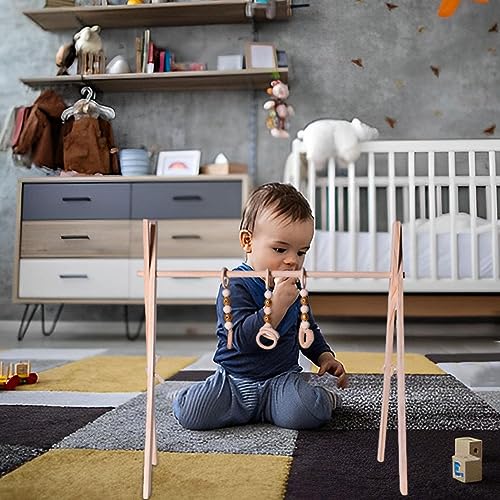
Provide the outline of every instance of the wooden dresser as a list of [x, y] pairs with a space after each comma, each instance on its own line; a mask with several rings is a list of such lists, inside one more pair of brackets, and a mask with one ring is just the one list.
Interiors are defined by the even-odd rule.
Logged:
[[[142, 218], [159, 220], [159, 269], [212, 269], [230, 268], [241, 263], [243, 256], [238, 237], [240, 216], [248, 191], [247, 175], [209, 176], [191, 177], [125, 177], [117, 176], [70, 178], [50, 177], [20, 179], [18, 187], [17, 226], [14, 265], [13, 301], [19, 303], [111, 303], [130, 304], [143, 302], [143, 281], [136, 273], [143, 267], [142, 244]], [[218, 279], [163, 279], [158, 281], [158, 303], [213, 303], [217, 292]]]

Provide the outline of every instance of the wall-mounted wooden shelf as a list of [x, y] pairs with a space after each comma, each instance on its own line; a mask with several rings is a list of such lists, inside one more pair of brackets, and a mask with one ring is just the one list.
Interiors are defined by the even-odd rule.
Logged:
[[[102, 28], [119, 28], [192, 25], [245, 23], [252, 21], [245, 16], [245, 6], [247, 0], [214, 0], [194, 2], [179, 2], [159, 4], [130, 5], [90, 7], [58, 7], [24, 11], [24, 14], [45, 30], [52, 31], [71, 29], [76, 30], [88, 25], [98, 25]], [[283, 21], [292, 15], [291, 0], [277, 0], [276, 16], [272, 21]], [[254, 17], [258, 21], [268, 21], [265, 16], [264, 10], [259, 9]]]
[[[156, 91], [181, 91], [204, 90], [239, 90], [260, 89], [264, 90], [268, 87], [270, 82], [277, 75], [270, 70], [244, 69], [235, 71], [198, 71], [176, 72], [145, 74], [141, 73], [86, 75], [78, 75], [32, 78], [21, 78], [22, 82], [32, 88], [38, 89], [48, 87], [75, 86], [90, 85], [94, 90], [105, 92]], [[288, 68], [277, 68], [281, 80], [288, 83]]]

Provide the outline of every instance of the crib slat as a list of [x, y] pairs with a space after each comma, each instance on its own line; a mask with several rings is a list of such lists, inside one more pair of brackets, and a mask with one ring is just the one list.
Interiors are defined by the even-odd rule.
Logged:
[[[418, 250], [417, 246], [416, 223], [415, 225], [416, 217], [416, 197], [415, 174], [415, 152], [409, 152], [408, 157], [409, 192], [409, 230], [410, 232], [409, 237], [411, 253], [410, 264], [410, 275], [412, 279], [418, 279], [417, 258]], [[406, 234], [402, 236], [408, 237]]]
[[474, 152], [468, 152], [469, 170], [469, 199], [470, 225], [470, 238], [471, 260], [471, 273], [472, 279], [477, 280], [479, 275], [478, 249], [477, 242], [478, 244], [477, 231], [477, 189], [475, 183], [476, 165]]
[[388, 219], [387, 223], [388, 231], [390, 232], [393, 223], [396, 219], [396, 207], [395, 184], [395, 160], [393, 152], [388, 152], [388, 175], [389, 181], [387, 195], [387, 199]]
[[348, 187], [348, 228], [350, 237], [351, 261], [351, 271], [355, 271], [357, 266], [357, 247], [356, 234], [357, 230], [356, 223], [356, 214], [357, 210], [356, 205], [356, 189], [355, 166], [353, 162], [348, 165], [348, 178], [349, 182]]
[[492, 254], [492, 273], [493, 279], [500, 279], [500, 270], [499, 239], [498, 209], [497, 186], [495, 181], [496, 175], [496, 159], [494, 150], [488, 153], [489, 164], [490, 186], [490, 200], [491, 206], [490, 210], [491, 216], [490, 220], [491, 226]]
[[456, 218], [458, 211], [458, 193], [456, 183], [455, 152], [448, 152], [448, 168], [450, 181], [449, 192], [450, 229], [450, 240], [451, 262], [451, 279], [456, 280], [458, 279], [458, 237], [456, 229]]
[[336, 195], [335, 191], [336, 169], [335, 160], [330, 157], [328, 164], [328, 204], [329, 214], [328, 221], [329, 223], [328, 228], [332, 246], [330, 256], [331, 260], [330, 265], [330, 270], [336, 270], [336, 229], [335, 225], [336, 213]]
[[373, 271], [377, 271], [377, 215], [376, 198], [375, 175], [375, 160], [374, 153], [368, 153], [368, 226], [370, 237], [371, 259], [371, 265], [370, 269]]
[[[316, 217], [316, 211], [315, 213], [316, 203], [316, 164], [311, 160], [308, 164], [307, 195], [314, 217]], [[310, 270], [316, 270], [316, 246], [315, 246], [309, 257], [309, 264]]]
[[429, 199], [429, 228], [430, 250], [430, 255], [431, 279], [437, 282], [437, 268], [438, 260], [437, 247], [436, 232], [435, 219], [436, 199], [435, 192], [436, 194], [435, 177], [435, 155], [433, 151], [428, 154], [428, 167], [429, 189], [428, 197]]

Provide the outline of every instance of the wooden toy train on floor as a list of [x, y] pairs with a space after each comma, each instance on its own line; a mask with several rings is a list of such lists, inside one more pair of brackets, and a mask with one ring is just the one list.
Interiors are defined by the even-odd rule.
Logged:
[[0, 390], [14, 390], [18, 385], [29, 384], [35, 384], [38, 380], [38, 374], [34, 372], [31, 372], [31, 362], [26, 362], [10, 363], [4, 366], [4, 362], [0, 362]]

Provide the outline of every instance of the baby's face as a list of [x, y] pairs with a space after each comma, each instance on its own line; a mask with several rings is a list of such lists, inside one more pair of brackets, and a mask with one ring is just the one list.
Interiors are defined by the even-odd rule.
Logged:
[[263, 212], [256, 220], [251, 242], [250, 250], [247, 254], [248, 263], [254, 269], [259, 271], [267, 269], [274, 270], [297, 270], [302, 268], [306, 253], [309, 249], [314, 233], [314, 223], [312, 219], [292, 222], [282, 218], [273, 218], [271, 214]]

